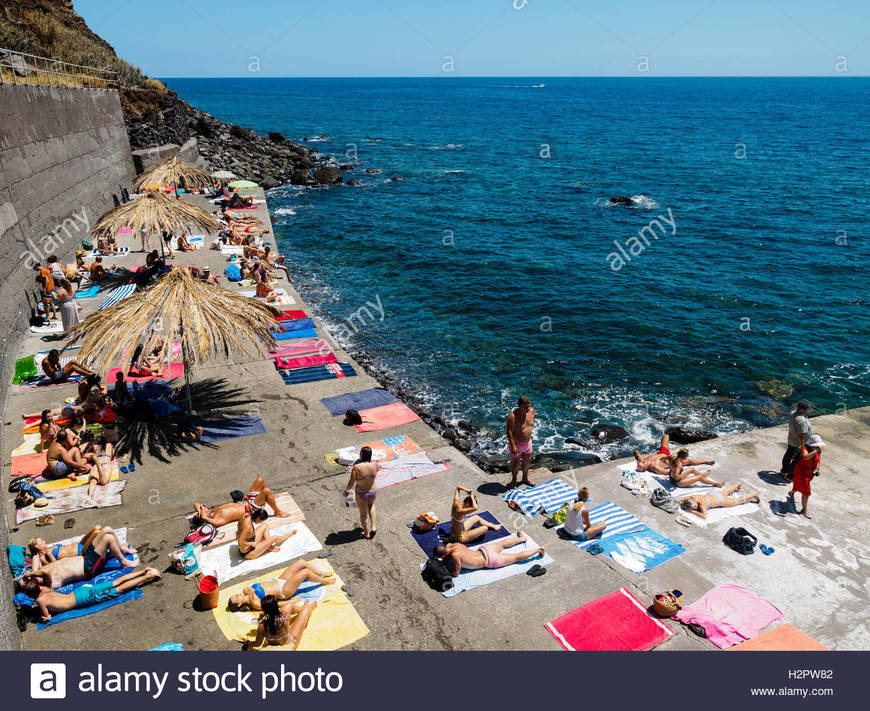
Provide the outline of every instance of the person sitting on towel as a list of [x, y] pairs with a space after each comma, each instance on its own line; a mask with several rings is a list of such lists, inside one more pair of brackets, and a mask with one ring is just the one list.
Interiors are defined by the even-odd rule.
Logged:
[[298, 532], [294, 530], [282, 536], [271, 535], [269, 526], [264, 524], [258, 528], [254, 524], [265, 522], [268, 518], [268, 512], [263, 508], [257, 508], [248, 513], [244, 513], [238, 522], [236, 537], [240, 553], [247, 559], [253, 559], [261, 557], [264, 553], [277, 551], [284, 542]]
[[309, 581], [323, 585], [327, 585], [335, 581], [335, 575], [332, 571], [325, 573], [318, 570], [311, 562], [300, 560], [293, 563], [277, 578], [244, 588], [241, 593], [231, 595], [228, 602], [231, 611], [250, 609], [261, 612], [261, 600], [270, 595], [279, 600], [286, 600], [291, 598], [303, 582]]
[[680, 449], [675, 456], [670, 456], [663, 461], [669, 467], [668, 476], [672, 484], [678, 487], [689, 487], [699, 482], [709, 485], [719, 487], [724, 486], [724, 482], [711, 479], [709, 473], [688, 465], [703, 464], [710, 465], [715, 464], [714, 460], [708, 460], [688, 459], [688, 449]]
[[93, 453], [83, 454], [77, 446], [77, 437], [69, 428], [62, 428], [58, 432], [54, 441], [50, 444], [46, 453], [47, 470], [46, 477], [53, 479], [68, 478], [72, 481], [77, 481], [78, 476], [91, 475], [95, 469], [98, 479], [102, 476], [97, 456]]
[[241, 495], [241, 500], [223, 504], [211, 509], [200, 503], [194, 503], [195, 514], [193, 520], [205, 523], [209, 523], [217, 527], [233, 522], [239, 521], [245, 513], [250, 513], [257, 509], [262, 509], [267, 505], [272, 507], [274, 517], [286, 517], [290, 515], [278, 506], [273, 493], [271, 489], [267, 487], [263, 478], [258, 477], [251, 486], [248, 493]]
[[546, 551], [543, 547], [514, 553], [504, 553], [504, 550], [524, 543], [527, 539], [526, 533], [519, 532], [515, 538], [507, 538], [492, 542], [473, 550], [461, 543], [449, 543], [445, 545], [436, 545], [433, 552], [436, 557], [441, 558], [449, 573], [454, 577], [458, 576], [461, 570], [497, 569], [541, 555]]
[[130, 391], [124, 376], [123, 372], [120, 371], [116, 374], [114, 388], [111, 398], [113, 404], [117, 407], [124, 407], [133, 403], [134, 399]]
[[253, 651], [263, 649], [270, 645], [288, 647], [292, 651], [296, 650], [303, 633], [317, 604], [315, 601], [291, 600], [281, 603], [273, 595], [267, 595], [261, 602], [262, 614], [257, 629], [255, 640], [244, 642], [243, 650]]
[[42, 361], [41, 366], [44, 373], [47, 378], [56, 383], [64, 382], [75, 374], [87, 376], [94, 373], [74, 359], [62, 366], [60, 362], [60, 352], [56, 349], [52, 349]]
[[756, 492], [735, 497], [731, 495], [742, 487], [740, 483], [727, 487], [720, 492], [715, 491], [704, 495], [695, 495], [684, 498], [680, 503], [683, 510], [694, 514], [706, 520], [708, 509], [732, 507], [751, 502], [760, 503], [760, 495]]
[[[451, 514], [450, 540], [459, 543], [465, 543], [474, 541], [482, 537], [490, 530], [498, 530], [502, 529], [502, 524], [493, 524], [473, 513], [479, 509], [473, 491], [457, 485], [454, 493]], [[462, 498], [463, 491], [468, 495]]]
[[565, 522], [562, 530], [565, 536], [578, 541], [585, 541], [601, 534], [606, 528], [606, 522], [592, 525], [585, 505], [589, 497], [589, 489], [584, 487], [578, 490], [577, 498], [573, 504], [569, 504]]
[[123, 594], [162, 577], [156, 568], [147, 568], [128, 573], [116, 579], [92, 584], [85, 584], [64, 595], [34, 581], [28, 583], [27, 588], [22, 588], [22, 592], [35, 599], [40, 613], [40, 621], [49, 622], [54, 614], [95, 605], [115, 599]]
[[[62, 559], [81, 557], [88, 559], [84, 561], [86, 570], [90, 564], [92, 568], [94, 559], [102, 557], [105, 564], [106, 553], [111, 553], [123, 563], [125, 555], [135, 554], [135, 549], [122, 543], [112, 528], [95, 525], [77, 543], [49, 546], [43, 538], [37, 537], [31, 539], [26, 546], [32, 558], [31, 567], [32, 571], [40, 570]], [[61, 569], [58, 575], [64, 575]]]
[[97, 283], [107, 278], [108, 276], [108, 272], [102, 264], [102, 256], [97, 256], [90, 267], [89, 275], [92, 282]]

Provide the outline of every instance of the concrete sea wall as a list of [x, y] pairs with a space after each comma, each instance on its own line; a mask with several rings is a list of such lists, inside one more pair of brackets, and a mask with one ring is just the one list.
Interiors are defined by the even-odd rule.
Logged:
[[[115, 90], [16, 85], [0, 85], [0, 305], [0, 396], [5, 402], [14, 362], [30, 314], [23, 292], [35, 290], [34, 260], [43, 261], [52, 253], [66, 263], [98, 217], [113, 206], [112, 193], [119, 194], [121, 186], [130, 187], [135, 173], [118, 94]], [[0, 649], [18, 648], [20, 644], [7, 597], [0, 595]], [[0, 526], [0, 545], [5, 551], [7, 526], [4, 520]], [[8, 567], [2, 564], [2, 576], [8, 579]], [[6, 412], [7, 419], [16, 415]]]

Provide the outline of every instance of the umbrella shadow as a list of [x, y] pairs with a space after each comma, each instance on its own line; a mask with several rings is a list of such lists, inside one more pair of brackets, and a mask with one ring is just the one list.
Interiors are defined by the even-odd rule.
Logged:
[[215, 444], [191, 441], [191, 433], [205, 421], [247, 414], [242, 408], [249, 407], [256, 402], [244, 389], [231, 385], [225, 378], [209, 378], [191, 384], [191, 400], [197, 417], [191, 417], [187, 412], [187, 391], [183, 384], [172, 387], [167, 394], [159, 399], [167, 402], [171, 407], [164, 407], [166, 414], [156, 415], [148, 400], [140, 400], [122, 411], [124, 422], [119, 428], [119, 435], [115, 448], [119, 457], [129, 453], [132, 462], [141, 463], [144, 452], [165, 463], [191, 449], [196, 450], [201, 447], [218, 448]]

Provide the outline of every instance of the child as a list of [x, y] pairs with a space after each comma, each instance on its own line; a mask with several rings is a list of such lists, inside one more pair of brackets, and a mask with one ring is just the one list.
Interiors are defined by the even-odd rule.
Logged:
[[592, 525], [585, 504], [589, 497], [589, 489], [584, 487], [579, 490], [575, 502], [569, 506], [563, 530], [565, 534], [573, 540], [584, 541], [599, 535], [606, 529], [606, 523]]

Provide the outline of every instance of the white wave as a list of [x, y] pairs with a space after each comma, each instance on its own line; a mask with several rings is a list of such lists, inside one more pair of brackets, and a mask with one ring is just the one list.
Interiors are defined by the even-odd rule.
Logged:
[[273, 214], [277, 216], [292, 216], [297, 214], [296, 210], [286, 207], [281, 207], [274, 210]]
[[642, 195], [635, 195], [631, 196], [632, 202], [636, 205], [643, 208], [648, 209], [657, 209], [661, 205], [653, 199], [648, 197], [641, 194]]

